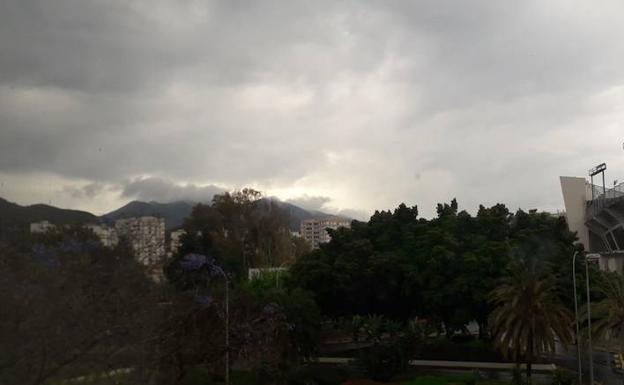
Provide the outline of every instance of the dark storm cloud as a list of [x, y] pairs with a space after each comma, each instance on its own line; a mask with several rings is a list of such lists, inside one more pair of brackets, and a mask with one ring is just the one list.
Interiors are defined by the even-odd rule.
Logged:
[[308, 210], [320, 211], [323, 210], [324, 206], [330, 202], [332, 198], [324, 196], [313, 196], [305, 195], [300, 197], [288, 199], [287, 202]]
[[192, 184], [177, 184], [169, 180], [157, 178], [145, 178], [126, 181], [123, 185], [122, 196], [127, 198], [136, 199], [144, 201], [171, 202], [181, 201], [200, 202], [210, 202], [214, 195], [227, 191], [223, 188], [215, 185], [199, 186]]
[[[57, 1], [11, 0], [0, 3], [0, 173], [15, 175], [52, 175], [82, 183], [64, 190], [69, 197], [97, 196], [97, 191], [87, 191], [85, 185], [119, 189], [126, 198], [166, 200], [205, 195], [247, 185], [283, 192], [282, 198], [308, 196], [309, 204], [327, 208], [388, 209], [402, 201], [419, 206], [423, 214], [433, 213], [436, 202], [456, 197], [469, 208], [504, 201], [515, 207], [559, 208], [558, 174], [580, 175], [595, 162], [608, 161], [611, 171], [624, 167], [620, 151], [624, 98], [624, 47], [619, 41], [624, 31], [620, 18], [624, 8], [621, 2], [529, 1], [515, 3], [491, 1], [283, 1], [253, 2], [211, 1]], [[189, 181], [184, 186], [170, 181]]]

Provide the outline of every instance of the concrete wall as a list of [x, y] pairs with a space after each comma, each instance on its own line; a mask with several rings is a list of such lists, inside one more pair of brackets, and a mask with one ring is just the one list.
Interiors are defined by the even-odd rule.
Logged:
[[589, 185], [585, 179], [586, 178], [561, 176], [560, 179], [566, 214], [566, 218], [570, 231], [576, 232], [579, 239], [579, 242], [583, 244], [586, 250], [589, 250], [589, 232], [585, 224], [585, 214], [587, 202], [590, 198], [591, 191], [589, 189]]

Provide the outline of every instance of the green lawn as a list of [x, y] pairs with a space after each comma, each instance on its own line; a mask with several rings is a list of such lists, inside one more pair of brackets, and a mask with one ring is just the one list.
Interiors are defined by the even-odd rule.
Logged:
[[[424, 376], [420, 376], [408, 381], [402, 383], [402, 385], [461, 385], [470, 384], [472, 377], [470, 376], [441, 376], [428, 375]], [[485, 379], [476, 381], [475, 385], [508, 385], [508, 382], [493, 380], [488, 380]]]

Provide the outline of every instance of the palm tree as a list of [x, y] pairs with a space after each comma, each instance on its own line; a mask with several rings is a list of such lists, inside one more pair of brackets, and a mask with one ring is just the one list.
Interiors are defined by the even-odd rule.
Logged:
[[527, 382], [531, 381], [532, 364], [535, 358], [541, 353], [554, 351], [557, 337], [564, 345], [571, 341], [572, 335], [570, 327], [573, 317], [570, 311], [562, 305], [559, 299], [553, 277], [538, 274], [534, 265], [521, 261], [513, 266], [510, 273], [492, 293], [490, 301], [494, 307], [490, 320], [494, 342], [501, 348], [506, 355], [510, 353], [515, 361], [519, 362], [521, 357], [525, 357], [527, 364], [526, 368]]
[[619, 343], [619, 353], [624, 354], [624, 275], [615, 273], [604, 273], [597, 286], [597, 291], [605, 298], [597, 303], [593, 303], [591, 307], [592, 317], [592, 334], [603, 341], [610, 340], [617, 340]]

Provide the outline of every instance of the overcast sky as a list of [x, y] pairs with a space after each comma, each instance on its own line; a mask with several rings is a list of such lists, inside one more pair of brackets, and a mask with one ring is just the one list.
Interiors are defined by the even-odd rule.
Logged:
[[4, 0], [0, 2], [0, 196], [22, 204], [40, 202], [103, 213], [134, 199], [168, 201], [183, 199], [205, 200], [217, 192], [250, 186], [306, 207], [364, 217], [376, 209], [391, 209], [401, 202], [418, 206], [423, 217], [434, 215], [436, 203], [457, 197], [461, 208], [474, 212], [479, 204], [505, 203], [511, 208], [562, 209], [559, 175], [584, 176], [595, 163], [608, 162], [607, 183], [624, 176], [624, 1], [609, 1], [363, 1], [181, 1]]

